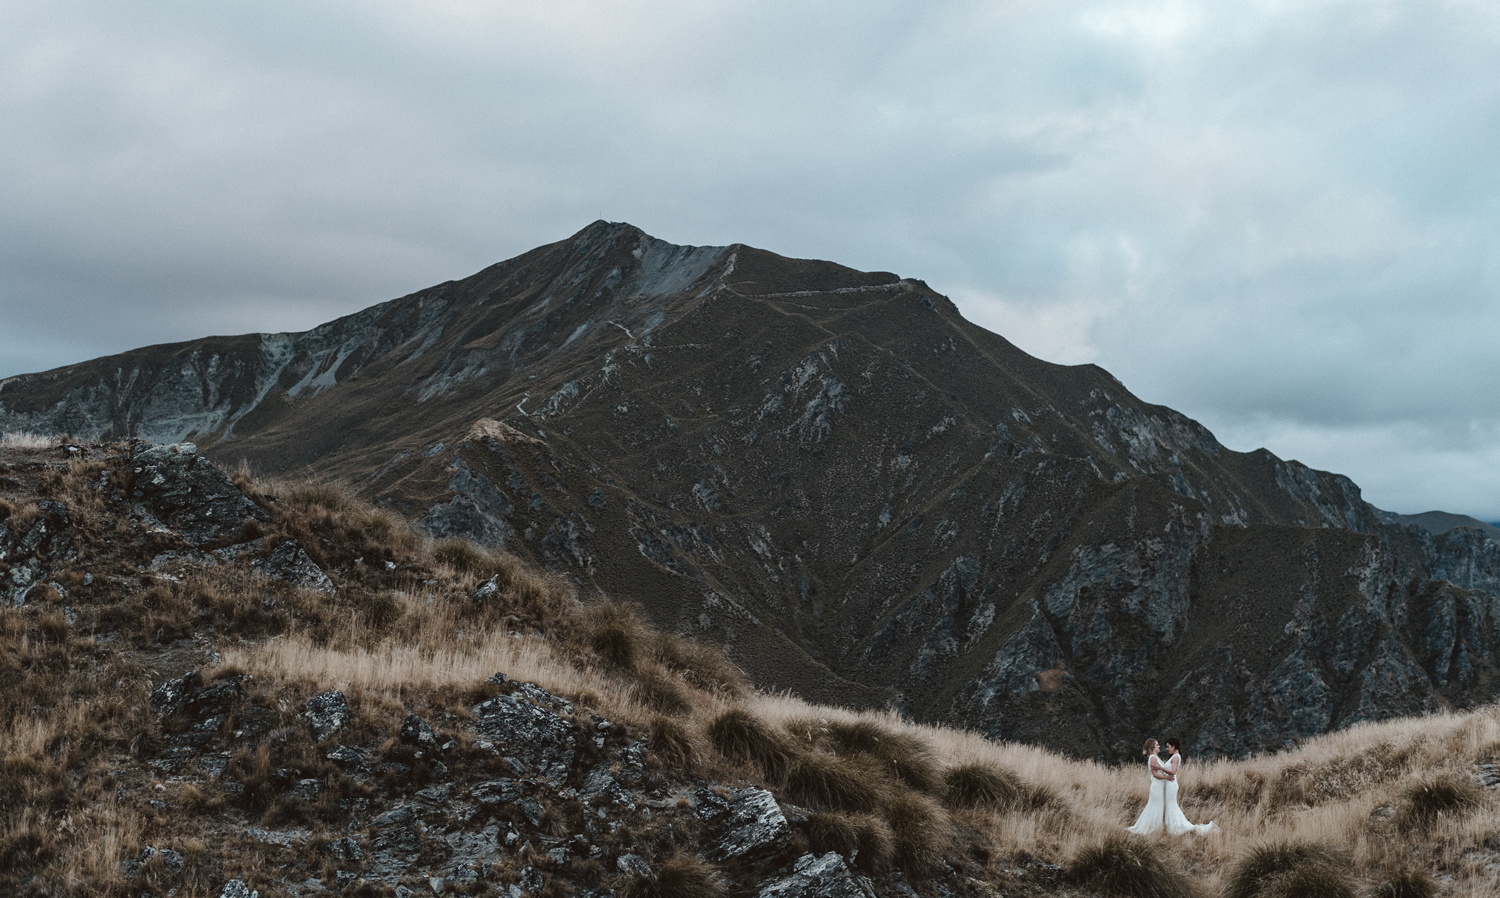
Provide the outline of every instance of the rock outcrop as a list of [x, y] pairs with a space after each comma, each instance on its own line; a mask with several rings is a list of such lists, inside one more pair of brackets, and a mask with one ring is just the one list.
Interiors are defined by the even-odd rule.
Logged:
[[218, 466], [201, 457], [192, 442], [169, 445], [138, 444], [129, 461], [131, 473], [130, 497], [137, 503], [137, 512], [174, 531], [195, 547], [235, 537], [246, 522], [264, 523], [268, 516], [237, 488]]

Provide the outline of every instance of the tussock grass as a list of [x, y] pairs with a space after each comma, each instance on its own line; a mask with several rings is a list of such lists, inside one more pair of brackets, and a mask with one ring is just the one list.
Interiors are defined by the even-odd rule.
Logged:
[[624, 669], [633, 669], [639, 659], [645, 654], [648, 638], [646, 628], [637, 612], [627, 606], [606, 600], [592, 604], [584, 611], [583, 620], [588, 646], [607, 664]]
[[880, 817], [872, 814], [816, 812], [808, 818], [806, 830], [809, 846], [818, 855], [833, 851], [838, 852], [863, 873], [878, 873], [889, 868], [895, 853], [894, 837], [889, 825]]
[[916, 735], [867, 719], [830, 721], [826, 727], [828, 741], [841, 753], [860, 753], [870, 756], [893, 777], [907, 787], [930, 794], [940, 794], [945, 788], [944, 780], [930, 746]]
[[1428, 872], [1419, 870], [1395, 872], [1377, 886], [1373, 891], [1374, 898], [1435, 898], [1438, 894], [1438, 887], [1436, 882]]
[[648, 726], [647, 746], [663, 765], [671, 769], [692, 772], [699, 768], [703, 755], [702, 738], [688, 725], [680, 720], [656, 714], [650, 720]]
[[432, 546], [431, 555], [438, 564], [445, 565], [460, 574], [468, 574], [484, 579], [495, 575], [508, 565], [504, 558], [468, 540], [455, 538], [439, 540]]
[[634, 874], [625, 878], [616, 888], [617, 898], [711, 898], [725, 894], [724, 884], [716, 868], [694, 855], [678, 854], [664, 861], [658, 869], [647, 874]]
[[978, 763], [969, 763], [950, 768], [944, 775], [948, 804], [958, 807], [1006, 810], [1022, 805], [1025, 788], [1015, 773], [997, 765]]
[[1245, 852], [1234, 866], [1223, 893], [1223, 898], [1288, 898], [1297, 895], [1305, 895], [1309, 898], [1326, 895], [1330, 898], [1353, 898], [1351, 863], [1347, 855], [1323, 844], [1277, 840], [1255, 845]]
[[1111, 898], [1194, 898], [1192, 884], [1182, 870], [1170, 861], [1156, 844], [1141, 838], [1120, 833], [1106, 837], [1102, 842], [1086, 846], [1075, 854], [1064, 867], [1064, 877], [1075, 884]]
[[1406, 832], [1430, 827], [1441, 818], [1459, 818], [1477, 811], [1484, 803], [1484, 791], [1470, 781], [1450, 775], [1444, 775], [1410, 784], [1402, 790], [1400, 803], [1395, 817], [1396, 827]]
[[1357, 890], [1350, 872], [1324, 866], [1309, 865], [1298, 867], [1268, 880], [1260, 894], [1268, 898], [1356, 898]]
[[942, 866], [953, 839], [952, 823], [940, 805], [928, 796], [915, 792], [907, 792], [896, 797], [886, 808], [885, 818], [892, 834], [894, 863], [911, 875], [920, 876], [930, 875]]
[[16, 505], [6, 504], [6, 516], [8, 527], [18, 538], [26, 534], [40, 517], [41, 513], [39, 507], [33, 502], [26, 502]]
[[768, 724], [752, 712], [743, 708], [730, 708], [717, 716], [708, 724], [707, 734], [714, 747], [726, 757], [733, 761], [755, 764], [771, 782], [780, 782], [799, 753], [794, 744], [778, 729]]
[[636, 698], [641, 704], [665, 714], [674, 715], [687, 715], [695, 708], [690, 688], [677, 675], [657, 664], [651, 663], [639, 667], [634, 673]]
[[722, 649], [677, 634], [661, 633], [652, 642], [650, 650], [652, 657], [663, 666], [681, 675], [689, 684], [728, 699], [740, 699], [747, 695], [751, 687], [748, 679], [742, 670], [725, 656]]
[[783, 786], [784, 793], [796, 803], [817, 809], [865, 812], [879, 809], [889, 801], [889, 788], [885, 778], [871, 759], [858, 755], [841, 755], [818, 751], [801, 753], [788, 765]]

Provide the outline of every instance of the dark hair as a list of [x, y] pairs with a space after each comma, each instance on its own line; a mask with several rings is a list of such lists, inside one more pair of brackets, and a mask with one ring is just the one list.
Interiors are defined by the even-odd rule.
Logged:
[[1158, 741], [1153, 738], [1146, 741], [1143, 747], [1142, 755], [1148, 755], [1152, 754], [1152, 749], [1154, 745], [1157, 745]]
[[1180, 753], [1181, 742], [1179, 738], [1175, 737], [1168, 737], [1165, 741], [1165, 745], [1175, 753]]

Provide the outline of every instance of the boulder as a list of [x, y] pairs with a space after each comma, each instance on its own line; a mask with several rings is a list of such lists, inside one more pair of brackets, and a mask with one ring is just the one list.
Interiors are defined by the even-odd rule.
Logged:
[[247, 519], [264, 523], [269, 520], [265, 512], [248, 499], [217, 466], [198, 455], [197, 447], [190, 442], [170, 445], [139, 444], [134, 450], [130, 463], [132, 473], [131, 498], [158, 520], [194, 545], [203, 545], [236, 535]]
[[520, 695], [525, 695], [527, 700], [512, 695], [500, 695], [479, 704], [472, 709], [472, 719], [480, 735], [504, 747], [506, 754], [516, 758], [554, 783], [563, 783], [572, 771], [579, 740], [579, 730], [562, 712], [563, 707], [572, 710], [569, 704], [527, 683]]
[[325, 754], [326, 758], [348, 770], [360, 771], [364, 768], [366, 760], [365, 755], [358, 750], [341, 745]]
[[719, 862], [738, 859], [755, 862], [768, 862], [778, 857], [790, 848], [792, 840], [790, 825], [772, 794], [766, 790], [751, 787], [735, 790], [729, 797], [727, 810], [722, 816], [722, 832], [720, 837], [704, 854], [708, 859]]
[[290, 540], [280, 544], [265, 558], [252, 561], [252, 568], [261, 576], [284, 581], [298, 588], [315, 590], [331, 595], [336, 587], [324, 571], [309, 557], [296, 540]]
[[809, 854], [798, 859], [791, 874], [764, 885], [758, 894], [758, 898], [875, 898], [875, 893], [867, 881], [853, 873], [838, 852], [830, 852], [820, 857]]
[[348, 722], [349, 714], [347, 701], [343, 693], [335, 690], [320, 694], [307, 701], [302, 717], [311, 725], [317, 740], [321, 741]]
[[479, 587], [471, 596], [472, 601], [476, 604], [484, 604], [498, 598], [500, 594], [499, 577], [497, 576], [491, 578]]
[[150, 695], [149, 702], [154, 712], [162, 716], [168, 716], [180, 708], [189, 698], [203, 689], [203, 680], [200, 672], [196, 670], [183, 677], [169, 680], [157, 686]]
[[513, 803], [519, 799], [523, 793], [522, 786], [513, 780], [503, 779], [493, 781], [481, 782], [471, 788], [469, 795], [482, 806], [493, 806]]
[[431, 750], [437, 746], [436, 736], [431, 726], [419, 716], [413, 713], [409, 713], [404, 720], [398, 736], [400, 742], [426, 750]]
[[242, 693], [244, 683], [250, 679], [247, 675], [230, 675], [210, 685], [205, 682], [200, 671], [194, 671], [182, 677], [166, 681], [155, 688], [149, 699], [152, 709], [164, 718], [169, 742], [181, 746], [200, 746], [209, 742], [221, 729], [234, 703]]

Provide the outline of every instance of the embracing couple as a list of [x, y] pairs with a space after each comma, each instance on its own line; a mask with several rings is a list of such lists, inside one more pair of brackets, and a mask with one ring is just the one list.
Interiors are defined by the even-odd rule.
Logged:
[[1166, 739], [1166, 746], [1171, 756], [1164, 764], [1159, 757], [1159, 747], [1156, 739], [1146, 741], [1143, 752], [1148, 758], [1148, 767], [1151, 775], [1148, 803], [1133, 826], [1127, 831], [1140, 835], [1154, 834], [1164, 831], [1171, 835], [1204, 834], [1217, 830], [1215, 823], [1195, 825], [1189, 822], [1179, 807], [1177, 797], [1178, 792], [1177, 775], [1182, 762], [1180, 751], [1180, 740], [1174, 737]]

